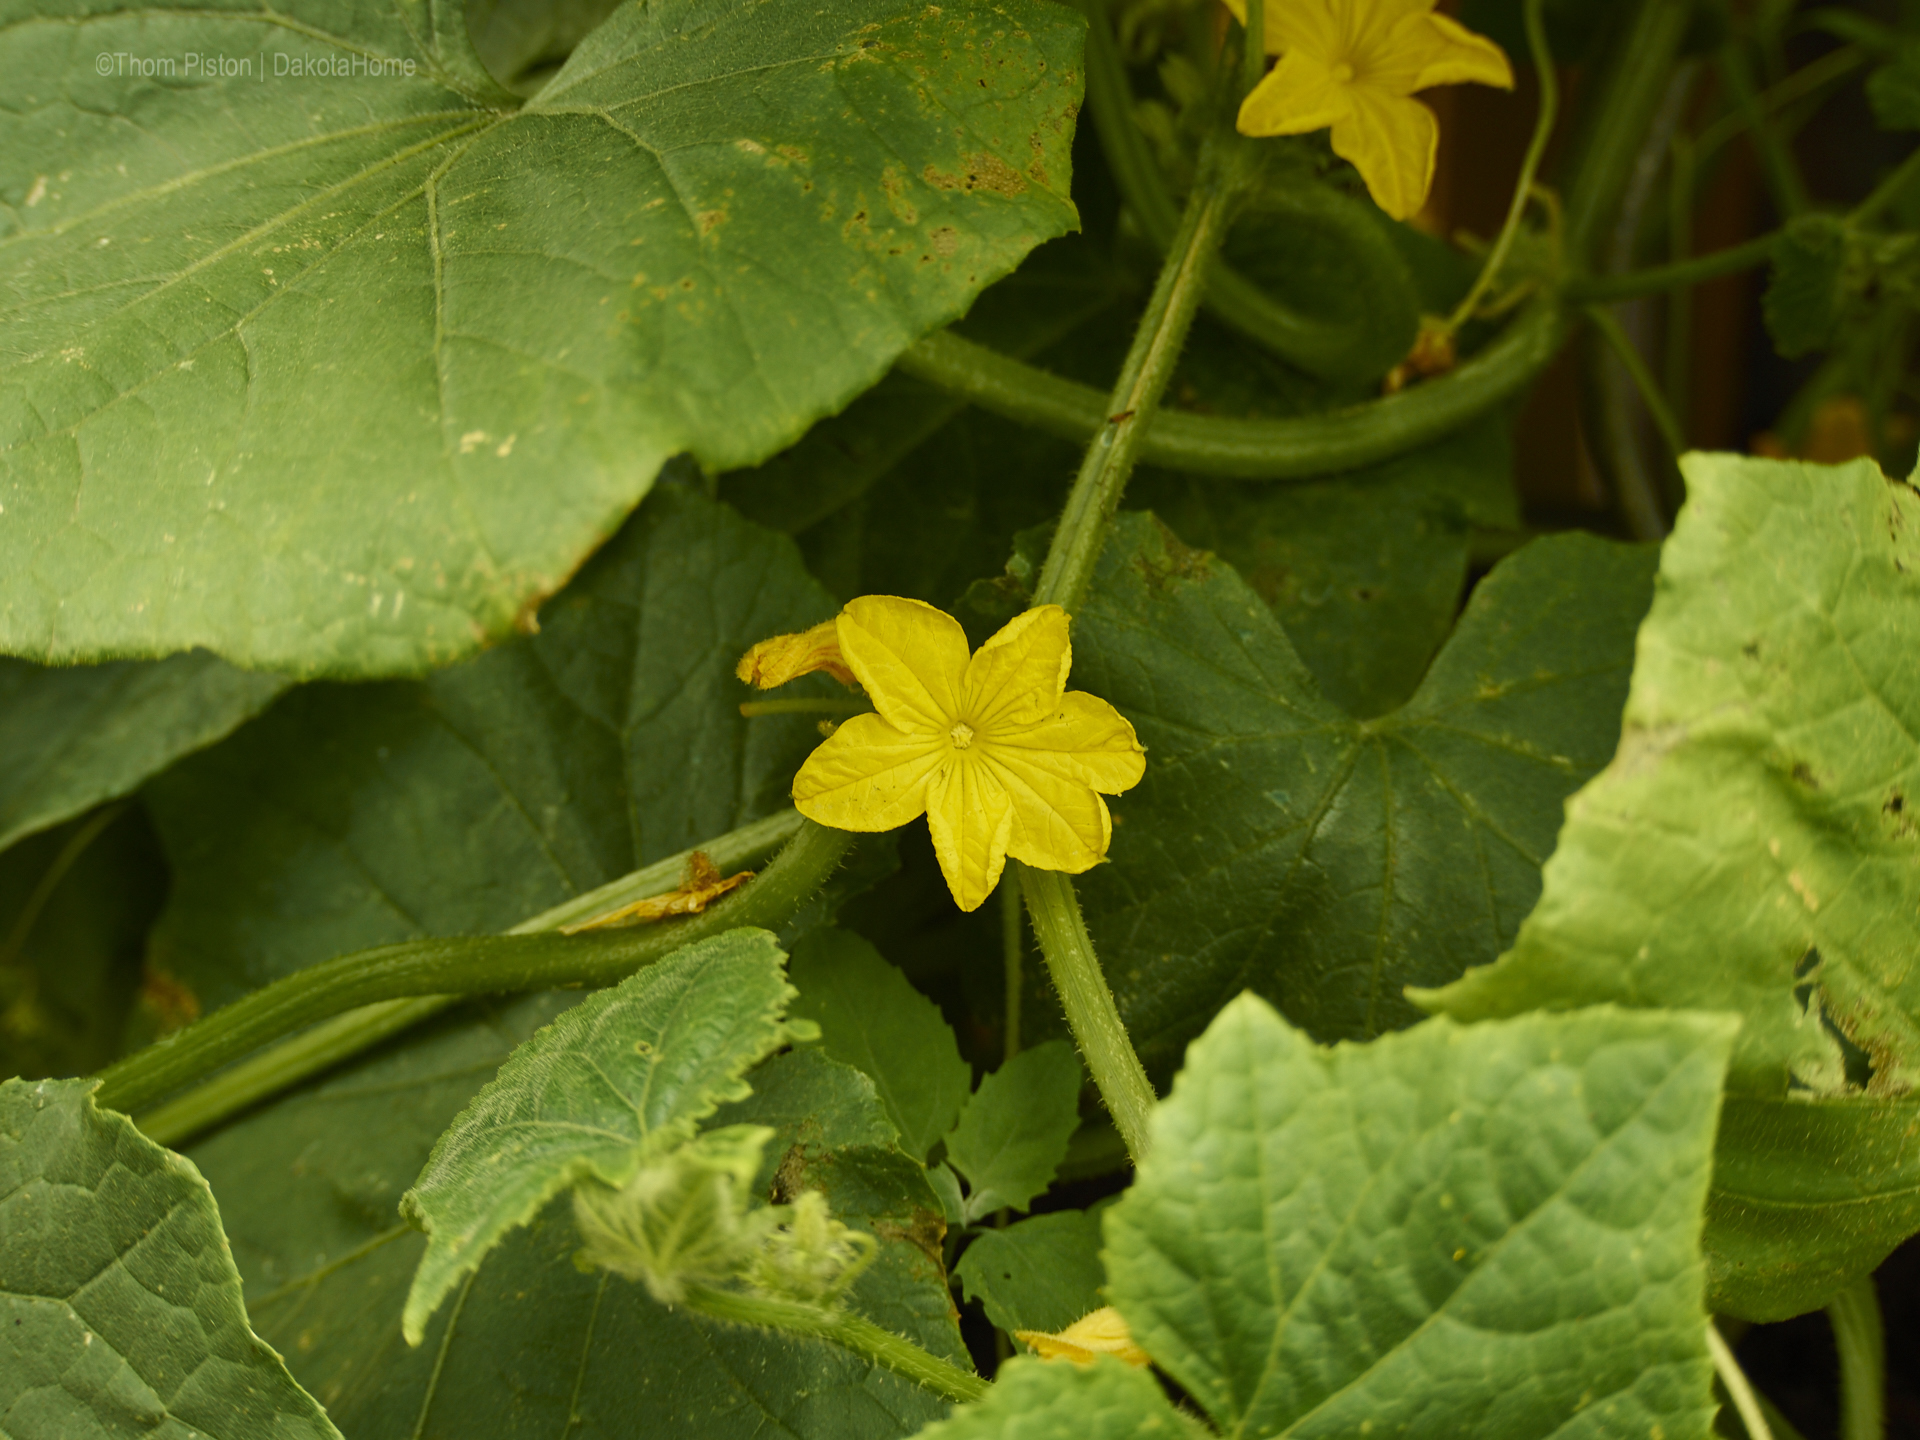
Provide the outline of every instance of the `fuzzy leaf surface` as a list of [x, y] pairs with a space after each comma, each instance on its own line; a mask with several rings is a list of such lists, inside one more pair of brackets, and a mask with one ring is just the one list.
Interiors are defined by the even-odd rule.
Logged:
[[1653, 553], [1576, 535], [1536, 541], [1502, 562], [1481, 584], [1412, 699], [1384, 717], [1358, 721], [1325, 699], [1262, 598], [1225, 564], [1180, 545], [1148, 516], [1131, 516], [1117, 524], [1090, 601], [1075, 622], [1073, 683], [1107, 699], [1133, 722], [1149, 754], [1144, 782], [1111, 802], [1116, 827], [1109, 861], [1078, 882], [1091, 930], [1126, 1023], [1150, 1068], [1170, 1072], [1182, 1046], [1235, 994], [1252, 987], [1319, 1038], [1368, 1037], [1410, 1023], [1420, 1013], [1401, 996], [1403, 986], [1454, 977], [1506, 948], [1538, 894], [1540, 865], [1552, 849], [1564, 799], [1614, 751], [1636, 626], [1650, 590]]
[[647, 1155], [692, 1138], [698, 1124], [722, 1103], [750, 1093], [741, 1075], [787, 1039], [782, 1017], [793, 990], [785, 982], [782, 952], [770, 932], [740, 928], [692, 945], [583, 1001], [521, 1046], [442, 1135], [415, 1185], [401, 1199], [402, 1214], [430, 1237], [403, 1314], [403, 1331], [417, 1345], [429, 1318], [452, 1287], [481, 1264], [509, 1230], [525, 1225], [555, 1196], [588, 1177], [617, 1188], [629, 1180]]
[[820, 1026], [822, 1050], [830, 1057], [860, 1070], [872, 1080], [905, 1152], [922, 1161], [952, 1126], [971, 1093], [972, 1070], [961, 1057], [952, 1030], [936, 1007], [864, 939], [840, 929], [824, 929], [808, 936], [795, 947], [789, 975], [799, 993], [790, 1013]]
[[[675, 453], [717, 469], [760, 462], [881, 378], [902, 347], [949, 320], [1039, 241], [1074, 227], [1069, 149], [1080, 92], [1081, 18], [1043, 0], [852, 0], [825, 9], [723, 0], [620, 6], [527, 102], [490, 79], [466, 34], [465, 6], [397, 0], [152, 5], [131, 0], [14, 0], [0, 15], [0, 315], [0, 650], [53, 661], [161, 655], [199, 645], [249, 666], [353, 677], [421, 672], [504, 636], [616, 528]], [[231, 74], [185, 69], [193, 56], [247, 57]]]
[[244, 673], [203, 652], [174, 656], [158, 663], [112, 662], [95, 666], [52, 668], [0, 657], [0, 848], [131, 791], [181, 757], [217, 741], [263, 709], [289, 685], [285, 677]]
[[[833, 1346], [708, 1322], [650, 1300], [642, 1286], [573, 1267], [579, 1239], [564, 1199], [513, 1233], [430, 1324], [422, 1347], [403, 1343], [399, 1314], [425, 1238], [397, 1222], [396, 1205], [441, 1130], [508, 1052], [573, 1000], [539, 996], [500, 1010], [469, 1007], [224, 1129], [193, 1148], [219, 1196], [258, 1325], [354, 1440], [547, 1440], [564, 1433], [590, 1440], [635, 1440], [666, 1433], [746, 1440], [776, 1427], [800, 1440], [896, 1440], [940, 1415], [935, 1398]], [[857, 1313], [957, 1363], [966, 1364], [940, 1263], [941, 1227], [918, 1165], [888, 1146], [891, 1129], [867, 1079], [810, 1049], [779, 1056], [750, 1075], [754, 1095], [721, 1108], [708, 1123], [775, 1125], [757, 1192], [777, 1194], [782, 1177], [824, 1191], [836, 1217], [876, 1234], [880, 1254], [849, 1295]]]
[[1177, 1413], [1151, 1374], [1103, 1356], [1090, 1366], [1017, 1357], [1002, 1365], [994, 1388], [985, 1400], [957, 1408], [951, 1417], [920, 1432], [926, 1440], [1185, 1440], [1201, 1432]]
[[1099, 1293], [1105, 1278], [1100, 1255], [1100, 1224], [1097, 1212], [1061, 1211], [1022, 1220], [1003, 1229], [984, 1228], [973, 1238], [954, 1270], [969, 1299], [981, 1301], [990, 1320], [1003, 1331], [1032, 1330], [1052, 1333], [1062, 1330], [1105, 1303]]
[[277, 1354], [250, 1329], [240, 1282], [212, 1193], [192, 1163], [146, 1139], [124, 1115], [94, 1107], [91, 1080], [0, 1081], [0, 1431], [13, 1440], [99, 1440], [132, 1434], [224, 1440], [340, 1440], [322, 1407], [296, 1383]]
[[[1920, 496], [1864, 460], [1840, 467], [1698, 455], [1687, 460], [1689, 502], [1663, 551], [1656, 600], [1643, 628], [1618, 756], [1572, 800], [1539, 905], [1507, 955], [1428, 999], [1461, 1019], [1601, 1003], [1734, 1009], [1744, 1016], [1728, 1088], [1762, 1102], [1848, 1096], [1879, 1119], [1843, 1120], [1826, 1104], [1785, 1123], [1729, 1126], [1721, 1174], [1772, 1194], [1771, 1217], [1715, 1269], [1717, 1306], [1769, 1318], [1808, 1297], [1796, 1284], [1770, 1294], [1765, 1276], [1790, 1272], [1820, 1254], [1851, 1253], [1861, 1273], [1914, 1229], [1911, 1153], [1889, 1171], [1886, 1143], [1813, 1142], [1807, 1129], [1868, 1127], [1892, 1138], [1911, 1126], [1913, 1085], [1920, 1076], [1920, 978], [1912, 965], [1912, 917], [1920, 908], [1920, 680], [1911, 658], [1920, 627]], [[1806, 1152], [1855, 1159], [1816, 1183]], [[1773, 1235], [1771, 1259], [1751, 1251], [1757, 1233]], [[1716, 1203], [1716, 1218], [1740, 1203], [1732, 1192]]]
[[[806, 627], [834, 613], [834, 601], [807, 576], [791, 543], [684, 489], [663, 486], [543, 615], [542, 630], [419, 682], [305, 687], [236, 737], [152, 782], [145, 791], [174, 868], [174, 890], [155, 937], [153, 961], [211, 1008], [318, 959], [421, 936], [498, 933], [553, 905], [787, 805], [792, 771], [819, 739], [809, 716], [739, 717], [736, 705], [752, 693], [732, 675], [738, 656], [761, 637]], [[846, 693], [819, 676], [794, 686], [795, 693]]]
[[964, 1211], [971, 1222], [1007, 1206], [1023, 1210], [1050, 1186], [1079, 1124], [1077, 1100], [1084, 1078], [1078, 1055], [1067, 1042], [1055, 1040], [1021, 1051], [981, 1081], [946, 1140], [947, 1161], [970, 1183]]
[[1604, 1009], [1465, 1027], [1431, 1022], [1372, 1042], [1320, 1050], [1255, 995], [1235, 999], [1188, 1052], [1188, 1064], [1153, 1118], [1154, 1145], [1132, 1188], [1106, 1215], [1109, 1294], [1139, 1342], [1227, 1434], [1309, 1437], [1380, 1433], [1541, 1437], [1569, 1434], [1705, 1440], [1714, 1414], [1699, 1237], [1723, 1074], [1736, 1022], [1725, 1016]]

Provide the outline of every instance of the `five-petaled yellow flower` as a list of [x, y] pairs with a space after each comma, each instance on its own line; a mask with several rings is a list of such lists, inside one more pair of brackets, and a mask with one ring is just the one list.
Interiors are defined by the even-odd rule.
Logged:
[[[1124, 792], [1143, 777], [1144, 753], [1129, 722], [1104, 700], [1064, 689], [1071, 663], [1067, 615], [1059, 606], [1040, 606], [1012, 620], [972, 655], [959, 622], [928, 604], [894, 597], [868, 596], [850, 602], [836, 620], [839, 658], [865, 688], [877, 711], [844, 722], [807, 760], [793, 782], [794, 805], [803, 815], [830, 827], [865, 832], [894, 829], [926, 813], [938, 860], [958, 906], [973, 911], [993, 892], [1008, 855], [1041, 869], [1081, 873], [1103, 860], [1111, 838], [1111, 819], [1102, 795]], [[744, 679], [751, 660], [781, 642], [762, 642], [741, 665]]]
[[[1397, 220], [1417, 214], [1431, 188], [1438, 137], [1437, 118], [1411, 95], [1434, 86], [1471, 82], [1512, 89], [1513, 71], [1501, 47], [1433, 10], [1436, 0], [1268, 0], [1263, 25], [1267, 51], [1281, 57], [1273, 70], [1246, 96], [1238, 116], [1238, 130], [1252, 136], [1299, 134], [1330, 127], [1333, 150], [1356, 166], [1377, 204]], [[1229, 8], [1245, 22], [1244, 0], [1226, 0]]]

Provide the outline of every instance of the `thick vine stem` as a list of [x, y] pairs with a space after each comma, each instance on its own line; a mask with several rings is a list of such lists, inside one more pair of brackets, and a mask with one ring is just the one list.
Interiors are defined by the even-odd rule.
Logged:
[[[1442, 439], [1524, 391], [1555, 357], [1569, 331], [1569, 315], [1553, 296], [1533, 300], [1496, 340], [1451, 372], [1387, 397], [1329, 412], [1283, 420], [1243, 420], [1162, 410], [1139, 443], [1141, 462], [1195, 474], [1250, 481], [1308, 480], [1377, 464]], [[923, 338], [899, 357], [897, 368], [1001, 416], [1068, 439], [1085, 440], [1099, 432], [1111, 412], [1098, 391], [1013, 359], [948, 331]]]
[[1149, 1144], [1149, 1118], [1157, 1098], [1128, 1036], [1096, 956], [1069, 877], [1008, 860], [1008, 870], [1018, 878], [1051, 980], [1059, 994], [1080, 1052], [1135, 1165], [1145, 1157]]
[[[820, 886], [855, 838], [802, 820], [786, 847], [762, 874], [700, 915], [639, 927], [570, 936], [546, 933], [418, 940], [338, 957], [284, 977], [114, 1065], [103, 1073], [97, 1103], [125, 1111], [140, 1109], [272, 1041], [319, 1022], [377, 1002], [433, 996], [521, 992], [559, 987], [608, 985], [694, 941], [735, 927], [780, 925]], [[604, 901], [582, 911], [583, 896], [548, 914], [554, 926], [598, 913]]]
[[1140, 321], [1120, 375], [1089, 445], [1035, 590], [1035, 604], [1059, 604], [1071, 614], [1086, 596], [1110, 519], [1141, 452], [1141, 444], [1174, 371], [1205, 284], [1208, 267], [1226, 231], [1237, 196], [1243, 152], [1232, 137], [1221, 137], [1203, 149], [1201, 172], [1189, 200], [1171, 250]]
[[[1134, 97], [1111, 30], [1105, 0], [1076, 0], [1090, 25], [1086, 43], [1087, 107], [1112, 174], [1129, 210], [1149, 240], [1165, 252], [1173, 248], [1181, 211], [1133, 114]], [[1351, 325], [1302, 316], [1284, 306], [1261, 287], [1216, 257], [1208, 275], [1203, 303], [1213, 317], [1308, 373], [1339, 379], [1374, 379], [1379, 373]], [[1377, 226], [1350, 223], [1343, 227], [1348, 243], [1380, 263], [1368, 267], [1380, 281], [1406, 287], [1405, 309], [1417, 308], [1410, 282], [1397, 267], [1398, 254]], [[1329, 210], [1321, 218], [1336, 218]]]
[[1833, 1298], [1826, 1308], [1840, 1361], [1841, 1440], [1885, 1440], [1885, 1345], [1884, 1326], [1873, 1278], [1870, 1274], [1855, 1281]]
[[828, 1310], [787, 1300], [695, 1286], [689, 1287], [683, 1302], [687, 1309], [719, 1320], [826, 1340], [852, 1351], [956, 1404], [982, 1400], [990, 1389], [989, 1382], [942, 1359], [910, 1341], [849, 1313]]

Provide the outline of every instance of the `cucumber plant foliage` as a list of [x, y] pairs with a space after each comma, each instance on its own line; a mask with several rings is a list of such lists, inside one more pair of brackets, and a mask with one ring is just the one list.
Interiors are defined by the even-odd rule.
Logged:
[[[1702, 38], [1668, 0], [1488, 0], [1450, 20], [1581, 65], [1571, 135], [1495, 246], [1462, 245], [1387, 219], [1324, 136], [1240, 137], [1243, 26], [1233, 7], [1124, 0], [289, 0], [0, 0], [0, 1077], [0, 1194], [0, 1437], [802, 1440], [1256, 1440], [1385, 1435], [1699, 1439], [1732, 1432], [1739, 1380], [1714, 1324], [1868, 1314], [1875, 1268], [1920, 1230], [1920, 495], [1909, 481], [1915, 159], [1834, 211], [1797, 207], [1790, 146], [1766, 162], [1786, 224], [1717, 258], [1617, 252], [1613, 236], [1691, 234], [1678, 206], [1753, 112], [1742, 74], [1819, 97], [1861, 85], [1850, 123], [1913, 128], [1920, 22], [1821, 13], [1873, 66], [1780, 78], [1782, 6], [1710, 35], [1726, 62], [1680, 116], [1661, 100]], [[975, 651], [1037, 604], [1071, 617], [1063, 685], [1114, 707], [1146, 749], [1145, 778], [1107, 799], [1107, 847], [1072, 878], [1012, 863], [987, 904], [955, 909], [924, 822], [856, 840], [791, 810], [795, 771], [871, 700], [840, 677], [838, 611], [872, 593], [948, 611]], [[1590, 365], [1587, 434], [1620, 521], [1550, 512], [1516, 484], [1515, 416], [1558, 345], [1618, 297], [1688, 292], [1739, 264], [1771, 267], [1764, 314], [1779, 354], [1821, 356], [1759, 455], [1632, 459], [1640, 403]], [[1851, 1440], [1885, 1371], [1867, 1325], [1835, 1324]], [[800, 633], [823, 669], [763, 693], [738, 675], [750, 647]], [[541, 989], [506, 994], [464, 956], [539, 930]], [[353, 988], [413, 940], [445, 959], [415, 995]], [[550, 932], [622, 919], [633, 900], [661, 901], [635, 945]], [[236, 1061], [219, 1041], [232, 1004], [269, 1043]], [[1099, 1358], [1049, 1360], [1072, 1329]]]

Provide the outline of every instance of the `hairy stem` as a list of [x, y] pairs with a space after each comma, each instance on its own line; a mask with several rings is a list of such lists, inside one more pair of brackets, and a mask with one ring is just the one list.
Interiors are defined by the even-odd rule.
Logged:
[[1729, 1346], [1713, 1322], [1709, 1321], [1706, 1326], [1706, 1338], [1708, 1349], [1717, 1373], [1732, 1399], [1750, 1440], [1774, 1440], [1756, 1394]]
[[811, 1337], [838, 1344], [954, 1403], [966, 1403], [983, 1399], [990, 1389], [989, 1382], [936, 1356], [908, 1340], [851, 1314], [826, 1310], [793, 1301], [700, 1287], [690, 1287], [683, 1302], [687, 1309], [723, 1321]]
[[[1155, 416], [1140, 443], [1141, 462], [1218, 478], [1254, 481], [1306, 480], [1377, 464], [1438, 441], [1524, 391], [1554, 357], [1567, 334], [1567, 319], [1558, 301], [1549, 297], [1531, 303], [1498, 339], [1451, 372], [1388, 397], [1324, 413], [1285, 420], [1241, 420], [1164, 410]], [[923, 338], [900, 356], [899, 368], [994, 413], [1063, 438], [1084, 440], [1100, 432], [1110, 411], [1100, 393], [945, 331]]]
[[1558, 112], [1558, 89], [1557, 74], [1544, 27], [1543, 0], [1524, 0], [1524, 21], [1539, 88], [1538, 110], [1534, 130], [1518, 176], [1503, 227], [1472, 288], [1446, 322], [1448, 332], [1456, 331], [1469, 320], [1497, 278], [1521, 224]]
[[1705, 255], [1663, 265], [1609, 274], [1579, 276], [1567, 282], [1562, 293], [1569, 301], [1581, 304], [1625, 300], [1667, 292], [1747, 270], [1769, 261], [1780, 234], [1775, 231]]
[[1873, 1278], [1870, 1274], [1855, 1281], [1833, 1298], [1826, 1308], [1840, 1361], [1841, 1440], [1885, 1440], [1885, 1338], [1882, 1318]]
[[[1179, 226], [1180, 209], [1133, 114], [1134, 99], [1103, 0], [1077, 0], [1089, 23], [1086, 51], [1088, 109], [1110, 170], [1126, 205], [1148, 239], [1163, 251], [1170, 249]], [[1344, 324], [1311, 318], [1290, 310], [1249, 279], [1216, 257], [1209, 271], [1203, 302], [1213, 317], [1308, 373], [1343, 379], [1370, 379], [1365, 341]], [[1363, 222], [1342, 227], [1352, 246], [1385, 263], [1370, 267], [1377, 284], [1407, 284], [1399, 275], [1391, 245], [1376, 227]], [[1336, 219], [1330, 212], [1318, 218]]]
[[1086, 596], [1112, 513], [1141, 454], [1142, 442], [1173, 373], [1202, 292], [1209, 263], [1225, 233], [1234, 203], [1239, 170], [1238, 151], [1225, 144], [1219, 154], [1210, 143], [1179, 229], [1070, 495], [1035, 591], [1035, 605], [1059, 604], [1071, 614]]
[[[127, 1111], [140, 1109], [270, 1042], [314, 1024], [376, 1002], [611, 984], [693, 941], [739, 926], [778, 926], [815, 892], [855, 837], [797, 820], [791, 841], [761, 875], [699, 915], [644, 926], [568, 937], [553, 933], [554, 928], [616, 908], [605, 891], [578, 898], [532, 921], [542, 933], [419, 940], [338, 957], [286, 976], [105, 1070], [97, 1099], [101, 1105]], [[274, 1092], [264, 1088], [243, 1098], [227, 1087], [221, 1094], [227, 1112]], [[255, 1076], [261, 1085], [290, 1083], [286, 1066], [265, 1066]], [[371, 1015], [367, 1029], [375, 1040], [390, 1033], [391, 1011]], [[336, 1043], [328, 1062], [343, 1057]]]
[[1145, 1157], [1149, 1143], [1148, 1119], [1157, 1099], [1133, 1047], [1099, 965], [1069, 878], [1056, 872], [1037, 870], [1009, 859], [1008, 870], [1017, 874], [1048, 971], [1062, 1004], [1085, 1063], [1136, 1166]]

